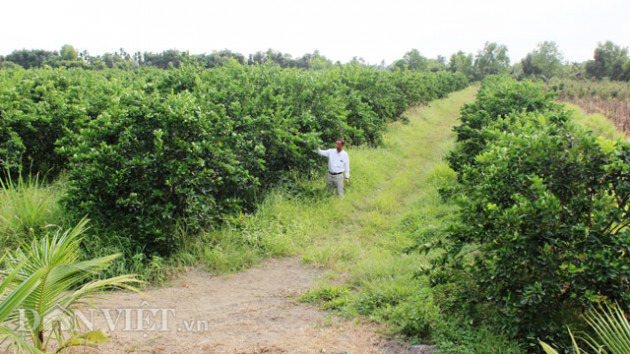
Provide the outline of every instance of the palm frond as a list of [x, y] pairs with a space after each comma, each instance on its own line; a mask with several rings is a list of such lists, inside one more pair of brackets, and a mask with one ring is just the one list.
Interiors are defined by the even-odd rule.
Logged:
[[12, 344], [12, 345], [16, 350], [16, 352], [22, 352], [38, 354], [44, 352], [25, 340], [23, 336], [12, 329], [5, 325], [0, 324], [0, 340], [9, 340]]
[[594, 350], [601, 352], [603, 347], [612, 354], [623, 354], [630, 353], [630, 326], [627, 319], [618, 304], [604, 307], [600, 306], [599, 310], [589, 310], [585, 316], [586, 321], [596, 333], [597, 339], [587, 336], [587, 344]]
[[[43, 269], [42, 271], [33, 273], [29, 278], [22, 282], [8, 295], [4, 298], [0, 304], [0, 322], [4, 322], [8, 318], [16, 311], [31, 294], [35, 288], [41, 283], [41, 277], [44, 273]], [[19, 268], [12, 273], [3, 281], [2, 288], [6, 288], [8, 286], [4, 283], [9, 283], [14, 281], [15, 275], [19, 270]]]
[[[8, 254], [7, 267], [10, 273], [0, 287], [0, 293], [11, 292], [0, 304], [0, 322], [10, 322], [14, 324], [18, 321], [26, 322], [31, 335], [34, 348], [43, 349], [52, 337], [62, 347], [66, 342], [65, 335], [84, 340], [90, 337], [82, 337], [78, 331], [78, 325], [75, 321], [67, 334], [57, 328], [44, 328], [44, 323], [60, 310], [71, 317], [78, 305], [86, 304], [88, 299], [110, 289], [127, 289], [140, 292], [129, 284], [142, 282], [133, 275], [125, 275], [103, 279], [89, 280], [107, 267], [119, 254], [81, 261], [80, 245], [88, 220], [84, 219], [73, 228], [63, 231], [59, 229], [53, 234], [38, 240], [34, 240], [29, 244], [22, 244], [20, 248]], [[24, 310], [22, 318], [19, 318], [18, 306]], [[7, 332], [6, 336], [25, 335]], [[66, 343], [80, 343], [75, 340]]]
[[539, 340], [539, 343], [543, 349], [546, 354], [558, 354], [558, 351], [546, 343], [542, 341]]

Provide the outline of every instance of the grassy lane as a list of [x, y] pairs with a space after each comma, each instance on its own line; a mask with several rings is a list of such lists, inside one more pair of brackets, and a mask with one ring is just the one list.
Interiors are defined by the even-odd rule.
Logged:
[[[446, 99], [434, 102], [430, 107], [416, 108], [409, 112], [410, 124], [395, 124], [386, 135], [384, 147], [377, 149], [358, 149], [350, 151], [352, 163], [352, 185], [345, 200], [331, 206], [330, 214], [342, 216], [328, 227], [328, 231], [314, 242], [316, 246], [305, 250], [303, 260], [342, 271], [356, 271], [357, 267], [384, 267], [383, 260], [391, 264], [395, 260], [389, 259], [389, 249], [398, 250], [409, 242], [407, 235], [401, 235], [418, 227], [426, 227], [434, 221], [433, 215], [444, 207], [436, 194], [436, 186], [451, 176], [442, 159], [452, 146], [454, 136], [451, 129], [458, 116], [461, 105], [473, 99], [474, 89], [469, 89], [452, 95]], [[406, 228], [400, 229], [401, 224], [407, 224]]]

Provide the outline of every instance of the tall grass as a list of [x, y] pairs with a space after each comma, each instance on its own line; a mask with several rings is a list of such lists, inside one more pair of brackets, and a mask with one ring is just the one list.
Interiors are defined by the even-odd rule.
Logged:
[[602, 137], [608, 139], [614, 139], [625, 138], [626, 134], [618, 130], [615, 126], [613, 122], [608, 119], [603, 115], [598, 113], [590, 114], [586, 112], [576, 105], [564, 103], [568, 110], [572, 111], [574, 120], [592, 132], [593, 135]]
[[41, 236], [48, 225], [61, 225], [65, 222], [64, 213], [59, 203], [59, 199], [63, 193], [62, 182], [47, 184], [39, 175], [23, 177], [21, 174], [16, 180], [9, 177], [4, 180], [0, 179], [0, 249], [14, 248], [22, 240], [30, 241], [32, 237]]

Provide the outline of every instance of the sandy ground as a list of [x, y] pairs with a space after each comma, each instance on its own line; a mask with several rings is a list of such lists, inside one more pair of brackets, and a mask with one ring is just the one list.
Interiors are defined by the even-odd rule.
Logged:
[[83, 311], [87, 323], [110, 334], [113, 339], [95, 349], [78, 350], [74, 352], [132, 353], [432, 353], [428, 346], [405, 346], [377, 335], [378, 326], [372, 323], [360, 323], [343, 319], [309, 305], [297, 301], [316, 281], [320, 274], [315, 270], [302, 266], [296, 258], [280, 260], [270, 260], [260, 266], [241, 273], [228, 276], [213, 276], [200, 270], [193, 270], [171, 282], [171, 286], [145, 291], [146, 299], [139, 294], [122, 292], [106, 295], [105, 299], [96, 301], [94, 309]]

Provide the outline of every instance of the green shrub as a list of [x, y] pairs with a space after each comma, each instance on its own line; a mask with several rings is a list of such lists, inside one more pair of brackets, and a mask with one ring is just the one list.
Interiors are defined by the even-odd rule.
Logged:
[[347, 305], [350, 292], [348, 288], [329, 285], [330, 286], [324, 286], [310, 291], [301, 298], [300, 301], [308, 303], [321, 304], [323, 308], [330, 310], [340, 309]]
[[44, 173], [51, 177], [56, 176], [66, 165], [67, 159], [55, 152], [55, 143], [66, 135], [66, 131], [74, 129], [74, 123], [88, 118], [85, 108], [89, 98], [83, 90], [92, 94], [91, 87], [88, 83], [88, 74], [80, 70], [68, 71], [62, 68], [54, 70], [23, 70], [7, 72], [0, 72], [0, 167], [11, 172], [12, 177], [16, 177], [22, 169], [34, 173]]
[[464, 106], [461, 110], [461, 124], [453, 128], [457, 135], [457, 147], [448, 155], [449, 166], [458, 173], [465, 167], [475, 163], [475, 156], [484, 149], [487, 139], [484, 128], [496, 121], [504, 119], [510, 114], [520, 112], [532, 112], [552, 110], [559, 107], [553, 101], [553, 94], [544, 92], [540, 86], [527, 81], [518, 82], [508, 77], [491, 75], [485, 78], [479, 91], [475, 102]]
[[359, 294], [353, 305], [359, 314], [366, 315], [371, 315], [378, 312], [383, 309], [391, 306], [395, 306], [404, 301], [412, 295], [414, 289], [408, 286], [408, 284], [397, 282], [375, 282], [369, 285], [365, 290]]
[[435, 262], [436, 267], [431, 276], [434, 285], [454, 281], [460, 285], [453, 293], [456, 301], [477, 312], [473, 317], [484, 317], [488, 306], [495, 307], [500, 315], [496, 322], [507, 332], [522, 338], [560, 333], [568, 316], [603, 298], [630, 305], [630, 288], [626, 277], [630, 268], [630, 229], [630, 216], [628, 212], [630, 197], [630, 144], [619, 141], [608, 141], [595, 138], [571, 120], [569, 114], [561, 111], [548, 110], [544, 107], [531, 113], [522, 112], [507, 115], [501, 120], [481, 126], [476, 134], [484, 137], [484, 146], [471, 164], [462, 165], [459, 171], [461, 184], [459, 188], [460, 222], [449, 231], [450, 237], [445, 243], [447, 252]]
[[431, 297], [423, 296], [416, 296], [395, 306], [387, 306], [379, 312], [379, 316], [395, 326], [395, 331], [411, 338], [428, 342], [444, 320], [440, 312], [439, 306], [435, 303]]
[[105, 225], [111, 220], [116, 220], [109, 228], [117, 232], [127, 233], [134, 236], [134, 247], [145, 249], [148, 254], [156, 253], [166, 255], [173, 251], [177, 223], [183, 223], [192, 231], [198, 230], [223, 213], [238, 210], [242, 197], [257, 182], [243, 167], [225, 142], [230, 130], [230, 123], [213, 111], [200, 112], [189, 93], [161, 97], [132, 90], [128, 90], [120, 99], [86, 127], [78, 138], [78, 144], [72, 151], [69, 191], [66, 200], [68, 207], [76, 215], [88, 214], [96, 221]]

